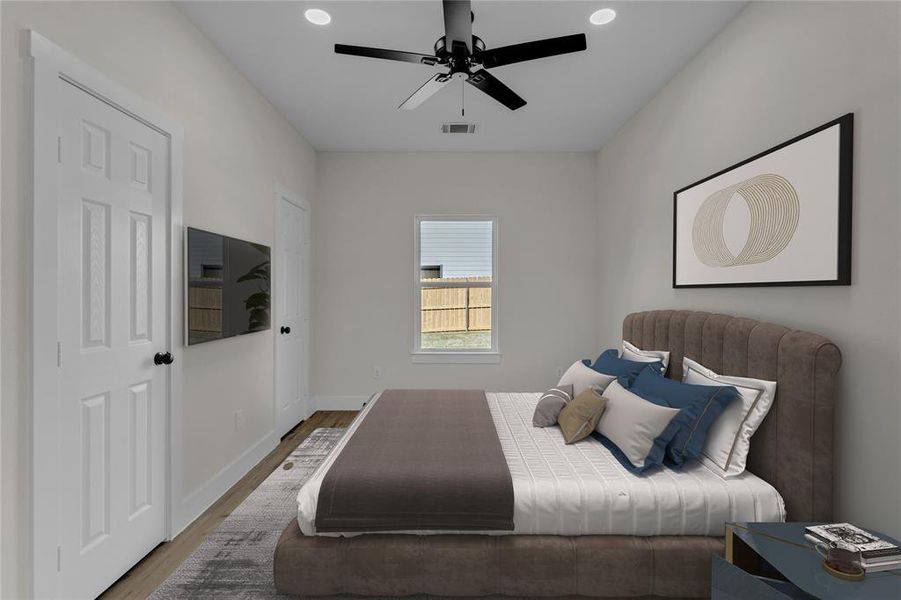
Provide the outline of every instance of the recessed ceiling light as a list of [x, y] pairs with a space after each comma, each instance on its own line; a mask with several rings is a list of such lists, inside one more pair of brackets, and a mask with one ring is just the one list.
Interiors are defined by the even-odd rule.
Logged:
[[616, 11], [610, 8], [605, 8], [595, 11], [589, 18], [590, 23], [597, 25], [604, 25], [613, 21], [616, 17]]
[[331, 20], [329, 13], [324, 10], [316, 8], [306, 9], [304, 14], [305, 18], [310, 22], [316, 25], [327, 25]]

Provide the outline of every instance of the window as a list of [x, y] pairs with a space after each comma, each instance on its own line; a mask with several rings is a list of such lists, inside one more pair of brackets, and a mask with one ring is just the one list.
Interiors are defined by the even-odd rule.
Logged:
[[497, 327], [497, 279], [496, 272], [497, 218], [487, 216], [465, 217], [453, 216], [425, 217], [415, 219], [414, 342], [413, 357], [415, 362], [498, 362]]

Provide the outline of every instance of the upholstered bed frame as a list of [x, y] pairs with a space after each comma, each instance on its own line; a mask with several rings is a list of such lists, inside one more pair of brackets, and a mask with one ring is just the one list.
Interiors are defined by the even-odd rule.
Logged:
[[[709, 596], [710, 555], [723, 552], [723, 538], [692, 536], [580, 536], [388, 535], [376, 534], [345, 538], [303, 536], [294, 519], [277, 544], [274, 566], [275, 585], [280, 592], [305, 596], [348, 594], [371, 596], [402, 596], [420, 594], [447, 596], [581, 596], [611, 598], [695, 598]], [[681, 380], [683, 355], [693, 359], [722, 374], [752, 377], [778, 381], [775, 404], [754, 437], [747, 468], [776, 488], [785, 500], [788, 519], [798, 521], [824, 521], [832, 518], [833, 413], [837, 375], [842, 356], [834, 344], [822, 336], [755, 320], [702, 312], [662, 310], [629, 314], [623, 322], [623, 338], [644, 349], [668, 350], [671, 354], [668, 377]]]

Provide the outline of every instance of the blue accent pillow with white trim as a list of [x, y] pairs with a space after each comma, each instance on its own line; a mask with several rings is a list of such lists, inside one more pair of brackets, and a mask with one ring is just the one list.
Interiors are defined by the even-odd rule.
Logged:
[[601, 353], [590, 367], [600, 373], [611, 375], [618, 377], [627, 377], [630, 382], [634, 380], [641, 372], [647, 368], [653, 374], [661, 377], [665, 369], [662, 361], [646, 362], [641, 362], [624, 359], [619, 357], [619, 352], [614, 349], [609, 349]]
[[705, 444], [708, 431], [729, 404], [740, 398], [740, 392], [733, 386], [712, 386], [688, 384], [659, 376], [648, 370], [640, 373], [631, 383], [629, 390], [644, 399], [659, 405], [680, 409], [680, 415], [673, 421], [679, 423], [679, 429], [667, 446], [666, 456], [673, 465], [680, 466], [687, 460], [699, 457]]

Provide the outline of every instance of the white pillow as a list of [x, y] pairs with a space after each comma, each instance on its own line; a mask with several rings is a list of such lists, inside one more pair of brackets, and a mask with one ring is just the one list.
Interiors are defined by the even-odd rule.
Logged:
[[[679, 409], [661, 406], [645, 400], [621, 386], [616, 380], [608, 386], [603, 395], [608, 401], [595, 430], [615, 444], [635, 467], [641, 468], [645, 467], [648, 456], [654, 448], [655, 441], [663, 432], [675, 416], [679, 414]], [[663, 455], [661, 447], [660, 458], [662, 462]]]
[[776, 382], [736, 376], [723, 376], [688, 358], [683, 358], [683, 381], [690, 384], [720, 386], [734, 386], [741, 395], [740, 401], [731, 402], [710, 428], [700, 457], [701, 461], [727, 477], [737, 476], [745, 471], [747, 457], [750, 447], [750, 440], [772, 406], [776, 390]]
[[639, 362], [662, 362], [665, 373], [669, 362], [670, 352], [666, 351], [643, 350], [624, 340], [622, 342], [623, 349], [621, 358], [628, 360]]
[[616, 379], [616, 376], [603, 374], [596, 371], [585, 365], [583, 361], [577, 361], [564, 373], [557, 385], [560, 386], [569, 385], [573, 385], [573, 392], [572, 397], [574, 398], [584, 391], [592, 387], [597, 388], [601, 393], [612, 382]]

